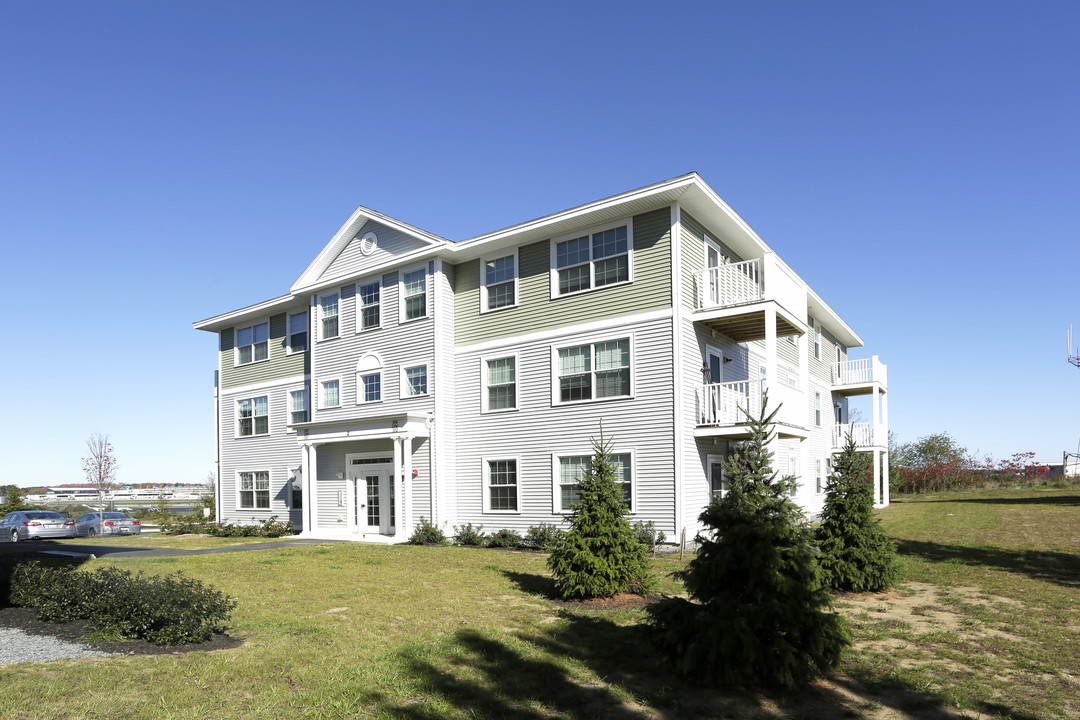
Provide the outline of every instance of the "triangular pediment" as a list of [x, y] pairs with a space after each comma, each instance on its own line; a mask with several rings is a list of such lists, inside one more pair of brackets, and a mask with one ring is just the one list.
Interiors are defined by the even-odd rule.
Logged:
[[339, 230], [292, 286], [292, 292], [298, 292], [334, 281], [360, 276], [411, 258], [430, 250], [450, 244], [447, 240], [361, 206]]

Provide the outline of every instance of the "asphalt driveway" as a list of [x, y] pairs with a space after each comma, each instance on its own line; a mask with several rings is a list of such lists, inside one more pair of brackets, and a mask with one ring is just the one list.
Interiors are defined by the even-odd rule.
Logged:
[[160, 547], [143, 547], [119, 546], [95, 543], [81, 544], [60, 544], [46, 541], [36, 542], [5, 543], [0, 546], [0, 552], [19, 555], [53, 557], [59, 556], [128, 557], [160, 557], [202, 555], [219, 553], [240, 552], [325, 543], [337, 541], [314, 539], [291, 539], [269, 542], [243, 544], [203, 549], [184, 549]]

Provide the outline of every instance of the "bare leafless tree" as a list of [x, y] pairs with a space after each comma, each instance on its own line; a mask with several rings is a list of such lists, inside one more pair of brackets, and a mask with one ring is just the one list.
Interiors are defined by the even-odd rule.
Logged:
[[98, 534], [101, 535], [102, 513], [104, 509], [104, 495], [112, 489], [118, 466], [114, 450], [107, 434], [98, 432], [91, 435], [87, 441], [89, 456], [83, 458], [83, 471], [88, 482], [97, 490], [99, 498], [98, 516], [99, 520]]

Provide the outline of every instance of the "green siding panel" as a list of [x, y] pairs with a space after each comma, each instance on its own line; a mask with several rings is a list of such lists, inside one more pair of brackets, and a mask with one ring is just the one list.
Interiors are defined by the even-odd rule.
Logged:
[[475, 260], [459, 264], [456, 269], [455, 308], [455, 344], [464, 345], [500, 338], [671, 307], [670, 277], [671, 257], [670, 235], [671, 221], [670, 208], [666, 207], [633, 217], [633, 282], [565, 297], [551, 298], [550, 261], [550, 240], [518, 247], [519, 269], [519, 303], [516, 307], [480, 313], [480, 260]]
[[[257, 383], [276, 380], [301, 375], [308, 371], [307, 360], [308, 352], [286, 355], [286, 330], [287, 312], [269, 317], [269, 360], [238, 367], [234, 366], [234, 328], [226, 328], [219, 334], [220, 356], [220, 386], [222, 390]], [[296, 307], [293, 312], [303, 310]]]

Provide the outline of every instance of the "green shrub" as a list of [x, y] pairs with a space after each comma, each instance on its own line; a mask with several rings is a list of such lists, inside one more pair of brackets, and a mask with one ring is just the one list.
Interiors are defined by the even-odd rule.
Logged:
[[172, 521], [161, 527], [161, 533], [170, 535], [189, 534], [204, 534], [219, 537], [260, 537], [275, 538], [294, 534], [294, 524], [290, 521], [278, 521], [277, 516], [273, 516], [259, 524], [251, 525], [236, 525], [224, 523], [210, 523], [192, 520], [190, 516]]
[[86, 619], [88, 629], [133, 638], [143, 638], [154, 644], [171, 645], [205, 641], [227, 621], [236, 604], [235, 600], [197, 580], [179, 573], [163, 576], [149, 576], [114, 567], [99, 568], [91, 572], [44, 566], [36, 561], [19, 565], [12, 574], [10, 595], [12, 604], [34, 608], [38, 620], [57, 622]]
[[484, 525], [479, 525], [475, 527], [470, 522], [460, 527], [454, 525], [455, 537], [455, 542], [460, 545], [471, 546], [483, 546], [486, 537], [482, 530]]
[[877, 592], [887, 589], [895, 583], [897, 575], [896, 548], [894, 542], [887, 536], [873, 512], [873, 487], [865, 482], [867, 471], [867, 458], [858, 454], [853, 440], [849, 434], [842, 452], [835, 459], [835, 468], [826, 485], [826, 496], [820, 523], [814, 532], [821, 552], [819, 560], [825, 582], [834, 589], [858, 592]]
[[703, 684], [794, 687], [835, 669], [850, 638], [839, 615], [828, 612], [832, 600], [820, 574], [811, 530], [801, 521], [801, 510], [788, 496], [791, 478], [778, 479], [771, 469], [774, 412], [767, 415], [764, 404], [760, 418], [748, 417], [749, 441], [739, 445], [724, 465], [730, 478], [727, 492], [714, 498], [699, 517], [707, 532], [697, 537], [702, 547], [680, 576], [691, 599], [666, 597], [648, 608], [656, 643], [672, 660], [675, 671]]
[[664, 532], [656, 530], [655, 525], [653, 521], [643, 522], [639, 521], [633, 525], [637, 540], [646, 546], [650, 552], [655, 552], [657, 544], [662, 543], [666, 540], [666, 536]]
[[555, 525], [548, 523], [539, 523], [541, 524], [529, 527], [523, 542], [523, 546], [549, 552], [554, 549], [563, 532]]
[[503, 529], [494, 533], [488, 538], [487, 547], [492, 548], [517, 548], [522, 546], [523, 540], [521, 536], [515, 531], [507, 529]]
[[447, 545], [448, 541], [443, 531], [421, 515], [417, 524], [413, 534], [409, 539], [409, 544], [422, 545]]
[[601, 428], [600, 441], [593, 440], [594, 454], [590, 465], [577, 485], [580, 501], [574, 508], [570, 521], [570, 530], [561, 536], [548, 559], [548, 565], [555, 577], [556, 588], [563, 599], [581, 599], [610, 596], [627, 591], [645, 595], [650, 588], [649, 563], [646, 547], [639, 542], [626, 516], [629, 510], [623, 496], [623, 488], [611, 455], [612, 442], [604, 439]]

